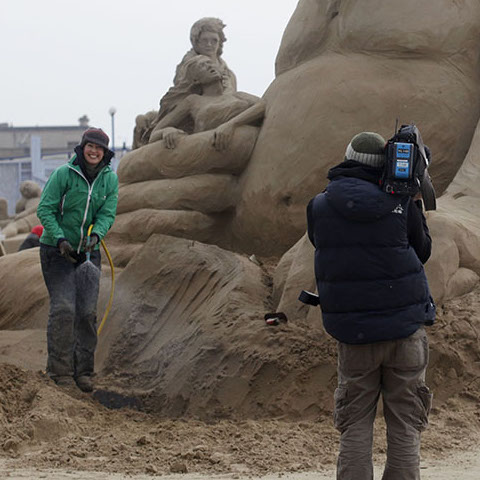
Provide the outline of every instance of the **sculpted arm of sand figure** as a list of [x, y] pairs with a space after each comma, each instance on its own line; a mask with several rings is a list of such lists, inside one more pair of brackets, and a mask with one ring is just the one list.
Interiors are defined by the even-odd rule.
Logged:
[[258, 101], [241, 113], [221, 125], [214, 130], [212, 140], [212, 144], [217, 151], [221, 151], [225, 150], [229, 147], [235, 128], [243, 125], [247, 125], [263, 118], [265, 114], [266, 103], [262, 100], [258, 100]]
[[166, 148], [173, 149], [177, 146], [179, 138], [187, 133], [176, 127], [191, 114], [191, 95], [185, 99], [173, 110], [169, 113], [157, 123], [150, 136], [149, 144], [163, 139]]

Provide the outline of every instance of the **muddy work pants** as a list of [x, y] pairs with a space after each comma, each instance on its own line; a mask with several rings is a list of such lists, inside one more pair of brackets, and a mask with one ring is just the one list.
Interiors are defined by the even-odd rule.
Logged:
[[383, 400], [384, 416], [387, 428], [387, 458], [382, 480], [420, 480], [420, 434], [427, 426], [432, 397], [425, 383], [425, 374], [428, 361], [428, 340], [423, 326], [408, 338], [363, 345], [338, 344], [338, 387], [335, 392], [335, 408], [334, 417], [335, 427], [341, 432], [337, 471], [337, 480], [373, 480], [372, 448], [373, 440], [373, 428], [378, 401], [381, 393]]
[[[97, 342], [96, 321], [96, 310], [99, 288], [99, 276], [92, 275], [88, 278], [80, 278], [81, 274], [85, 269], [79, 270], [79, 266], [85, 261], [85, 255], [80, 254], [78, 263], [73, 264], [61, 256], [58, 248], [41, 244], [40, 249], [40, 255], [43, 276], [50, 296], [50, 309], [47, 330], [47, 347], [48, 351], [47, 372], [52, 378], [67, 376], [78, 377], [92, 374], [94, 369], [94, 354]], [[100, 251], [93, 251], [91, 255], [91, 261], [99, 270], [101, 265]]]

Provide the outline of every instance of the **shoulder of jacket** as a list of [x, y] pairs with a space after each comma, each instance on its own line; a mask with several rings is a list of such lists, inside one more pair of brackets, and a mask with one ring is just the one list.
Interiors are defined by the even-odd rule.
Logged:
[[69, 175], [70, 167], [68, 163], [66, 163], [56, 168], [52, 175], [54, 174], [54, 179], [57, 180], [65, 178]]
[[115, 180], [117, 177], [117, 175], [110, 166], [106, 166], [103, 170], [101, 174], [110, 180]]

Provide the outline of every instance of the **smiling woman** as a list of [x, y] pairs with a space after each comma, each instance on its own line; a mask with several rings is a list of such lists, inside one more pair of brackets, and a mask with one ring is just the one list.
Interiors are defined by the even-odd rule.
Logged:
[[[108, 149], [109, 138], [101, 129], [89, 128], [84, 132], [80, 145], [75, 147], [75, 154], [69, 162], [56, 169], [51, 175], [43, 191], [37, 212], [44, 229], [40, 242], [40, 257], [43, 276], [50, 296], [50, 309], [47, 331], [48, 357], [47, 362], [47, 373], [59, 386], [68, 386], [76, 382], [80, 389], [87, 392], [92, 391], [93, 386], [91, 377], [94, 369], [94, 354], [97, 342], [96, 307], [99, 290], [99, 270], [101, 263], [99, 243], [111, 227], [115, 219], [118, 194], [118, 179], [109, 165], [114, 153]], [[88, 267], [87, 258], [97, 267], [91, 281], [86, 282], [78, 273], [82, 264]], [[93, 223], [93, 231], [89, 233], [89, 228]]]
[[101, 162], [104, 157], [104, 148], [94, 143], [88, 142], [85, 145], [83, 152], [86, 162], [91, 165], [97, 165]]

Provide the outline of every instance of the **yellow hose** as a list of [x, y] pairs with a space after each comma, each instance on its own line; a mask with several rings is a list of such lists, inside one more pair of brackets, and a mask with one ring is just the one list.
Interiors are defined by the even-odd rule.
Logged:
[[[105, 323], [107, 318], [113, 302], [115, 282], [115, 274], [113, 262], [111, 256], [103, 239], [102, 238], [101, 244], [107, 256], [111, 269], [111, 274], [112, 282], [109, 300], [107, 306], [107, 307], [101, 322], [97, 330], [97, 335], [100, 335]], [[94, 225], [92, 224], [88, 229], [87, 234], [88, 238], [90, 235]]]

